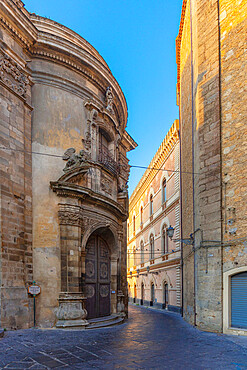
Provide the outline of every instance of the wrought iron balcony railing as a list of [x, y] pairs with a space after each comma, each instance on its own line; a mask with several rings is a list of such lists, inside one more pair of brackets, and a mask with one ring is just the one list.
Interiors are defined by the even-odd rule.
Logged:
[[112, 155], [110, 151], [106, 147], [102, 145], [99, 149], [98, 162], [102, 164], [106, 168], [110, 171], [115, 175], [117, 175], [118, 171], [118, 166], [116, 161], [114, 160]]

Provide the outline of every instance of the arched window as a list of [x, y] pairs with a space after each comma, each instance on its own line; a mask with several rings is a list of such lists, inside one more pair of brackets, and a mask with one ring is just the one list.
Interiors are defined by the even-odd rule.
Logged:
[[127, 238], [129, 241], [129, 224], [127, 224]]
[[133, 216], [133, 233], [135, 236], [135, 216]]
[[133, 263], [135, 267], [136, 264], [136, 250], [134, 247], [133, 252]]
[[134, 284], [134, 302], [136, 302], [137, 295], [137, 291], [136, 284]]
[[151, 193], [150, 200], [150, 216], [153, 215], [153, 196]]
[[150, 258], [153, 259], [154, 257], [154, 237], [152, 233], [150, 236]]
[[164, 178], [162, 185], [162, 203], [165, 203], [166, 201], [166, 181]]
[[152, 305], [154, 303], [155, 299], [155, 287], [153, 282], [151, 285], [151, 299]]
[[142, 283], [141, 286], [141, 303], [143, 306], [143, 302], [145, 298], [144, 283]]
[[142, 226], [143, 222], [143, 207], [141, 207], [140, 212], [140, 223]]
[[128, 296], [131, 297], [131, 288], [129, 283], [128, 286]]
[[112, 140], [110, 136], [104, 129], [100, 128], [99, 129], [99, 149], [101, 154], [107, 157], [113, 158], [112, 148], [110, 144]]
[[141, 263], [144, 263], [144, 244], [142, 240], [140, 245], [141, 253]]
[[164, 225], [162, 231], [162, 237], [163, 251], [164, 255], [166, 253], [168, 253], [168, 246], [169, 240], [167, 232], [167, 228], [166, 225]]
[[130, 253], [128, 250], [127, 255], [127, 265], [129, 269], [130, 267]]
[[169, 303], [168, 288], [168, 284], [165, 282], [164, 281], [163, 288], [163, 296], [164, 308], [167, 308]]

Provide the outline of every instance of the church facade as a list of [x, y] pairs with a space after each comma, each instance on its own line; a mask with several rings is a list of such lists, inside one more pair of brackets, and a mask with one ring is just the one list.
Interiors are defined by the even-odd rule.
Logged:
[[1, 172], [1, 228], [2, 232], [1, 273], [1, 327], [24, 328], [32, 326], [33, 309], [31, 296], [27, 294], [27, 287], [34, 280], [41, 288], [41, 293], [36, 300], [36, 323], [42, 327], [85, 327], [88, 319], [114, 314], [124, 317], [127, 313], [126, 251], [127, 240], [126, 225], [128, 214], [128, 195], [126, 184], [128, 180], [129, 168], [126, 153], [137, 146], [126, 130], [127, 118], [127, 105], [122, 91], [103, 58], [88, 42], [71, 30], [51, 20], [28, 13], [21, 1], [4, 0], [0, 6], [1, 20], [0, 47], [1, 57], [1, 131]]

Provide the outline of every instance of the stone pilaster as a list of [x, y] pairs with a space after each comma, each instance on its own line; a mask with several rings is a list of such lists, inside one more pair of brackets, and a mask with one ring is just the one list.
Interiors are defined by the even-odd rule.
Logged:
[[82, 292], [82, 284], [81, 277], [83, 272], [80, 245], [82, 220], [80, 207], [75, 205], [65, 204], [60, 204], [59, 214], [58, 212], [60, 227], [60, 237], [61, 259], [61, 289], [62, 291], [59, 296], [59, 307], [55, 311], [57, 319], [56, 327], [60, 328], [79, 327], [84, 327], [88, 324], [86, 320], [87, 312], [84, 307], [84, 304], [86, 299]]

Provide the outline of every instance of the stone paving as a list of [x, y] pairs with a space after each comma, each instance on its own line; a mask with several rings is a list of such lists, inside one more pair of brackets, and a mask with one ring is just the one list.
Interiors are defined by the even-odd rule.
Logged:
[[189, 326], [181, 317], [176, 314], [130, 305], [129, 310], [129, 320], [124, 324], [110, 328], [84, 331], [44, 330], [32, 329], [6, 332], [4, 338], [0, 339], [0, 369], [94, 369], [209, 369], [247, 369], [247, 337], [235, 337], [202, 332]]

